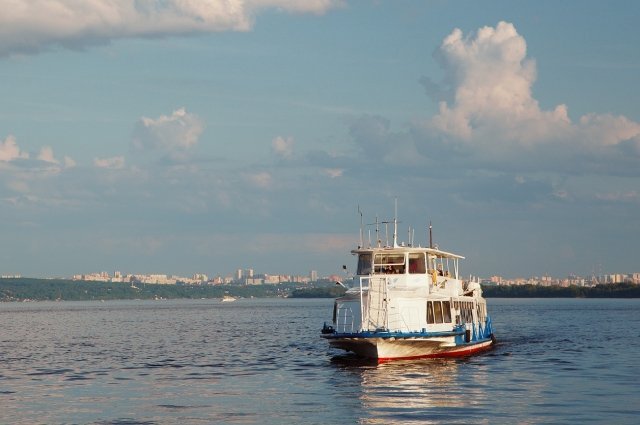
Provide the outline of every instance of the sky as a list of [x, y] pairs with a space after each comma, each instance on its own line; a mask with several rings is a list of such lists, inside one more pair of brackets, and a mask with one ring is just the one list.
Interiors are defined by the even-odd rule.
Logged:
[[341, 273], [343, 263], [353, 270], [355, 262], [349, 251], [359, 244], [360, 209], [363, 215], [365, 239], [375, 239], [373, 221], [393, 219], [397, 199], [400, 241], [428, 244], [428, 223], [433, 223], [434, 242], [442, 249], [466, 256], [461, 268], [463, 275], [518, 277], [640, 272], [640, 28], [640, 3], [625, 1], [450, 1], [368, 0], [0, 0], [0, 273], [44, 277], [102, 272], [229, 275], [240, 267], [271, 274]]

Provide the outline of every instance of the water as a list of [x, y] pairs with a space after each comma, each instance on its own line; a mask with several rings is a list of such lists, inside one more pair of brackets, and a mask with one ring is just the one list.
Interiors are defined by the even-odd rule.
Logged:
[[319, 329], [331, 314], [331, 300], [258, 299], [223, 304], [216, 300], [28, 303], [0, 304], [0, 423], [15, 424], [381, 424], [560, 423], [565, 424], [636, 424], [640, 390], [636, 377], [640, 351], [640, 300], [607, 300], [565, 299], [543, 300], [488, 299], [499, 344], [490, 352], [473, 358], [370, 364], [333, 350], [319, 336]]

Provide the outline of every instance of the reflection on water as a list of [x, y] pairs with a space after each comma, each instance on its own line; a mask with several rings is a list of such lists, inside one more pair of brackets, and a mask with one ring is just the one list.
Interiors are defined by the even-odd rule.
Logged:
[[486, 396], [481, 389], [487, 384], [488, 377], [482, 371], [474, 370], [474, 374], [463, 378], [460, 374], [466, 359], [431, 359], [387, 362], [379, 365], [374, 361], [360, 359], [348, 355], [333, 357], [333, 363], [344, 370], [352, 373], [360, 382], [361, 389], [359, 397], [363, 414], [359, 422], [367, 424], [394, 424], [427, 423], [455, 422], [456, 418], [469, 418], [468, 414], [486, 404]]

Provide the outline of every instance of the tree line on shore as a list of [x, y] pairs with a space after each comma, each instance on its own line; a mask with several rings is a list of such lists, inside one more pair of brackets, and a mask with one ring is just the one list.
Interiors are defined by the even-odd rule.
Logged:
[[277, 297], [288, 296], [295, 284], [243, 286], [237, 285], [176, 285], [142, 284], [132, 285], [128, 283], [97, 282], [89, 281], [78, 281], [62, 279], [46, 279], [16, 278], [14, 279], [0, 279], [0, 301], [22, 301], [31, 300], [35, 301], [58, 300], [72, 301], [93, 300], [160, 299], [184, 299], [221, 298], [225, 295], [237, 297]]
[[[51, 300], [77, 301], [84, 300], [158, 299], [180, 299], [221, 298], [225, 295], [248, 298], [253, 297], [334, 298], [341, 296], [345, 293], [345, 288], [332, 284], [320, 284], [304, 288], [295, 283], [284, 283], [276, 285], [143, 285], [135, 286], [125, 283], [76, 281], [61, 279], [44, 279], [17, 278], [13, 279], [0, 279], [0, 301]], [[483, 286], [483, 295], [488, 298], [640, 298], [640, 285], [628, 283], [599, 285], [594, 287], [521, 285], [517, 286]]]
[[522, 285], [512, 286], [482, 286], [483, 290], [483, 295], [488, 298], [595, 298], [640, 298], [640, 285], [629, 283], [621, 283], [617, 284], [600, 284], [592, 287], [572, 286], [563, 287], [559, 286]]
[[[526, 285], [508, 286], [482, 285], [483, 292], [483, 296], [487, 298], [640, 298], [640, 285], [629, 283], [621, 283], [619, 284], [602, 284], [592, 287], [568, 286], [569, 287], [553, 286]], [[300, 289], [295, 291], [291, 296], [298, 297], [316, 298], [321, 297], [334, 298], [343, 295], [346, 289], [336, 286], [332, 287]]]

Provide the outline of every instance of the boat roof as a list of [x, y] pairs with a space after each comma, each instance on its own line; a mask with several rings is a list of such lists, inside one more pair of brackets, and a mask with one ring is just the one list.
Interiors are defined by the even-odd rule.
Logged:
[[418, 252], [423, 253], [440, 258], [463, 259], [466, 257], [460, 255], [434, 248], [425, 247], [401, 246], [386, 246], [382, 247], [374, 247], [364, 248], [360, 247], [351, 251], [352, 254], [356, 255], [364, 253], [406, 253], [404, 252], [414, 253]]

